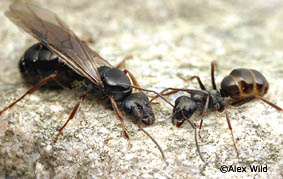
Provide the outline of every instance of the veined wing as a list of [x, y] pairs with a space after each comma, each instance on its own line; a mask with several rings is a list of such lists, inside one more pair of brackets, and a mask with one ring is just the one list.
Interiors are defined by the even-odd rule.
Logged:
[[83, 76], [87, 78], [95, 84], [100, 85], [101, 81], [100, 75], [97, 69], [100, 66], [108, 66], [112, 67], [107, 61], [102, 58], [95, 52], [90, 49], [86, 43], [82, 42], [56, 14], [46, 9], [41, 8], [30, 4], [20, 3], [15, 3], [11, 5], [9, 10], [5, 12], [6, 16], [19, 27], [31, 35], [42, 43], [47, 47], [53, 52], [61, 58], [61, 60], [69, 66], [78, 73]]

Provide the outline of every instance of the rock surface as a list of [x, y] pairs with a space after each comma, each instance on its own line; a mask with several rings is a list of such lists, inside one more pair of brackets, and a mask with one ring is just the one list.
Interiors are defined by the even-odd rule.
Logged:
[[[256, 100], [240, 107], [228, 109], [241, 158], [237, 158], [224, 114], [211, 111], [205, 119], [202, 131], [202, 138], [199, 142], [202, 153], [207, 163], [203, 163], [197, 154], [194, 139], [194, 131], [187, 122], [180, 128], [173, 127], [170, 119], [172, 108], [160, 100], [161, 105], [155, 105], [156, 124], [145, 128], [160, 144], [166, 155], [166, 163], [162, 158], [156, 146], [138, 128], [129, 118], [125, 121], [130, 140], [125, 139], [121, 132], [120, 122], [113, 111], [96, 100], [90, 99], [84, 102], [79, 112], [65, 129], [56, 144], [52, 148], [51, 144], [55, 134], [69, 116], [80, 95], [74, 91], [59, 90], [55, 91], [39, 90], [25, 99], [0, 117], [0, 178], [107, 178], [114, 177], [127, 178], [245, 178], [282, 178], [283, 158], [283, 114], [263, 102]], [[53, 11], [67, 23], [81, 39], [90, 41], [90, 47], [115, 66], [126, 56], [133, 55], [132, 59], [127, 61], [125, 67], [134, 73], [142, 87], [160, 91], [167, 87], [190, 88], [199, 88], [196, 82], [187, 81], [192, 75], [199, 75], [206, 85], [210, 87], [210, 63], [213, 59], [217, 63], [216, 76], [217, 85], [232, 69], [241, 67], [256, 69], [264, 74], [269, 81], [270, 89], [265, 98], [283, 107], [283, 23], [283, 4], [280, 0], [264, 1], [243, 0], [239, 1], [189, 1], [185, 0], [163, 1], [114, 0], [110, 1], [71, 0], [67, 1], [41, 0], [39, 5]], [[0, 108], [2, 109], [20, 96], [30, 87], [24, 84], [17, 67], [18, 60], [25, 50], [36, 41], [21, 31], [0, 12], [0, 58], [1, 62], [0, 71]], [[221, 165], [247, 167], [247, 172], [235, 172], [221, 173], [220, 169]], [[267, 172], [252, 172], [248, 169], [250, 165], [267, 165]], [[0, 11], [4, 12], [12, 1], [0, 1]], [[180, 93], [168, 98], [173, 102]], [[192, 117], [197, 120], [198, 115]]]

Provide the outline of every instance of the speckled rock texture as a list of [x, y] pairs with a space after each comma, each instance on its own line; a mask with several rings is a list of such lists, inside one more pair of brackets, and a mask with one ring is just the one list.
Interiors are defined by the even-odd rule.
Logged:
[[[194, 139], [194, 131], [187, 122], [180, 129], [171, 124], [172, 108], [161, 100], [159, 105], [153, 107], [156, 117], [155, 124], [145, 128], [160, 144], [166, 156], [166, 161], [162, 160], [160, 153], [157, 148], [147, 136], [143, 134], [129, 118], [124, 121], [131, 140], [128, 140], [122, 135], [119, 121], [114, 111], [104, 105], [96, 99], [89, 98], [84, 102], [75, 118], [64, 130], [57, 143], [53, 147], [51, 144], [58, 129], [64, 124], [81, 94], [76, 91], [43, 89], [37, 91], [0, 116], [0, 178], [283, 178], [283, 114], [258, 99], [239, 107], [232, 107], [228, 109], [240, 157], [237, 159], [224, 113], [210, 111], [205, 119], [199, 143], [202, 154], [207, 163], [201, 161], [196, 150]], [[127, 61], [124, 67], [134, 73], [142, 87], [159, 91], [167, 87], [199, 89], [197, 82], [188, 80], [192, 75], [199, 75], [207, 87], [211, 88], [210, 75], [210, 63], [213, 59], [216, 63], [216, 85], [235, 68], [252, 68], [262, 72], [269, 81], [270, 89], [265, 98], [283, 107], [283, 23], [283, 2], [278, 0], [204, 1], [173, 0], [169, 1], [153, 0], [113, 0], [109, 1], [73, 0], [41, 0], [36, 3], [53, 11], [68, 24], [81, 39], [89, 41], [89, 46], [115, 66], [125, 57], [131, 55], [132, 59]], [[18, 68], [18, 60], [26, 49], [37, 41], [21, 31], [5, 17], [3, 13], [12, 1], [0, 1], [0, 102], [0, 110], [19, 97], [31, 87], [23, 83]], [[247, 172], [231, 172], [223, 173], [219, 170], [222, 165], [242, 167], [247, 167]], [[267, 172], [250, 172], [249, 165], [267, 166]], [[183, 93], [179, 93], [168, 98], [172, 102]], [[191, 118], [199, 125], [198, 113]]]

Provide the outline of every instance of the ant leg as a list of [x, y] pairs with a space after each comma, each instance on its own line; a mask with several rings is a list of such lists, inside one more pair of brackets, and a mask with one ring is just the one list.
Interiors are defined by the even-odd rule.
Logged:
[[[161, 98], [166, 102], [173, 107], [175, 106], [171, 103], [159, 93], [155, 91], [146, 89], [140, 87], [134, 86], [130, 86], [136, 89], [138, 89], [144, 91], [155, 93], [156, 95], [157, 96]], [[153, 100], [151, 100], [147, 103], [149, 104], [152, 103]]]
[[[125, 69], [124, 72], [126, 74], [128, 74], [131, 80], [134, 85], [135, 86], [140, 88], [140, 85], [139, 84], [131, 72]], [[138, 90], [142, 93], [145, 93], [143, 91], [145, 90]], [[152, 104], [160, 104], [158, 103], [149, 103]]]
[[[174, 90], [176, 91], [172, 91], [167, 93], [162, 93], [164, 94], [160, 93], [162, 96], [169, 96], [174, 94], [180, 91]], [[157, 102], [152, 102], [152, 101], [160, 96], [157, 95], [155, 96], [151, 96], [150, 95], [151, 99], [149, 103], [150, 104], [160, 104]]]
[[4, 112], [10, 108], [11, 108], [17, 103], [22, 100], [25, 96], [31, 94], [45, 84], [48, 80], [52, 79], [56, 81], [56, 74], [52, 74], [46, 77], [36, 84], [23, 95], [15, 101], [8, 106], [2, 110], [0, 112], [0, 116], [1, 116], [3, 112]]
[[199, 132], [198, 133], [200, 139], [201, 137], [201, 135], [200, 134], [203, 122], [203, 118], [204, 118], [207, 112], [209, 101], [210, 94], [209, 96], [208, 94], [206, 98], [206, 102], [204, 108], [204, 109], [201, 115], [202, 115], [200, 124], [199, 128]]
[[[157, 92], [155, 91], [142, 88], [141, 88], [139, 84], [131, 72], [125, 69], [124, 72], [124, 73], [129, 75], [131, 79], [133, 84], [135, 85], [130, 87], [132, 87], [139, 90], [142, 94], [144, 90], [145, 91], [150, 92], [157, 94], [155, 95], [160, 97], [169, 104], [173, 107], [173, 105], [165, 98]], [[149, 100], [151, 101], [147, 104], [152, 104], [152, 101], [154, 100]]]
[[211, 63], [211, 80], [213, 89], [217, 91], [217, 89], [215, 81], [215, 77], [214, 72], [215, 63], [213, 60]]
[[[175, 88], [166, 88], [159, 93], [155, 92], [156, 91], [147, 90], [143, 89], [146, 91], [149, 91], [154, 93], [157, 94], [157, 95], [150, 100], [149, 103], [151, 103], [151, 102], [159, 97], [160, 97], [169, 104], [173, 107], [174, 107], [169, 101], [164, 98], [162, 94], [166, 93], [165, 92], [170, 90], [179, 92], [180, 91], [186, 92], [190, 94], [196, 94], [205, 95], [209, 95], [209, 92], [208, 91], [200, 90], [189, 89]], [[132, 87], [137, 88], [137, 87], [132, 86]]]
[[217, 89], [215, 81], [214, 68], [215, 70], [215, 63], [213, 60], [211, 63], [211, 78], [212, 86], [214, 90], [218, 90]]
[[248, 97], [234, 101], [230, 103], [230, 105], [235, 106], [239, 106], [244, 104], [254, 99], [256, 97], [252, 96], [250, 96]]
[[[138, 83], [133, 74], [129, 71], [125, 69], [124, 72], [126, 74], [128, 74], [134, 86], [140, 87], [139, 83]], [[141, 90], [140, 90], [141, 92], [143, 91]]]
[[257, 98], [263, 101], [273, 107], [277, 110], [279, 111], [283, 111], [283, 109], [271, 102], [260, 96], [257, 95], [253, 97], [256, 98]]
[[[159, 93], [163, 96], [169, 96], [174, 94], [180, 91], [176, 90], [173, 90], [173, 91], [165, 93]], [[157, 95], [157, 97], [158, 97], [158, 96]]]
[[[171, 92], [165, 93], [167, 91], [171, 90], [170, 88], [167, 88], [163, 90], [160, 92], [160, 95], [164, 96], [168, 96], [171, 95]], [[155, 97], [154, 95], [150, 101], [148, 102], [150, 103], [154, 102], [152, 101], [158, 98], [159, 97], [161, 96], [157, 95]], [[172, 93], [173, 94], [178, 92], [178, 90], [172, 90]]]
[[256, 95], [257, 96], [250, 96], [246, 98], [235, 101], [230, 104], [234, 106], [239, 106], [244, 104], [254, 99], [259, 99], [268, 104], [274, 108], [279, 111], [283, 111], [283, 109], [271, 102], [260, 96]]
[[122, 131], [126, 138], [129, 139], [129, 135], [127, 133], [125, 128], [124, 119], [123, 119], [121, 114], [115, 101], [112, 96], [109, 96], [110, 102], [111, 100], [112, 107], [116, 113], [121, 122]]
[[78, 101], [73, 110], [68, 119], [61, 128], [60, 128], [53, 141], [54, 145], [57, 141], [59, 136], [62, 132], [65, 127], [66, 127], [69, 122], [69, 121], [73, 119], [80, 106], [80, 105], [85, 99], [87, 95], [88, 94], [85, 94], [81, 96], [79, 101]]
[[[178, 92], [180, 91], [177, 90], [173, 90], [173, 91], [165, 93], [161, 93], [163, 92], [159, 93], [163, 96], [169, 96]], [[160, 96], [157, 95], [155, 96], [151, 96], [151, 101], [150, 99], [149, 104], [157, 104], [153, 102], [151, 102]]]
[[130, 56], [126, 56], [117, 66], [116, 64], [116, 68], [120, 68], [119, 69], [123, 66], [124, 66], [125, 62], [128, 60], [133, 58], [133, 56], [132, 55], [128, 55]]
[[201, 80], [199, 76], [192, 76], [190, 79], [190, 80], [197, 79], [198, 82], [200, 87], [202, 90], [206, 90], [206, 89]]
[[[142, 116], [144, 115], [142, 114], [138, 121], [138, 125], [139, 129], [145, 133], [153, 142], [158, 148], [162, 156], [163, 160], [165, 160], [165, 156], [163, 150], [162, 149], [155, 139], [146, 131], [142, 128]], [[143, 113], [143, 111], [141, 112]]]
[[203, 158], [201, 153], [200, 150], [198, 143], [197, 136], [197, 129], [194, 124], [189, 120], [191, 119], [187, 119], [183, 112], [182, 113], [183, 117], [188, 121], [191, 126], [195, 131], [195, 142], [197, 150], [197, 152], [198, 152], [200, 157], [203, 162], [205, 162], [204, 158]]
[[[166, 88], [159, 93], [159, 94], [163, 96], [169, 96], [176, 93], [180, 91], [179, 89], [167, 88]], [[155, 95], [157, 96], [153, 96], [151, 100], [148, 102], [150, 103], [154, 102], [152, 101], [160, 97], [159, 95]], [[166, 91], [168, 91], [171, 90], [171, 92], [168, 92]], [[164, 93], [166, 92], [167, 92], [168, 93]], [[171, 106], [173, 107], [172, 104]]]
[[225, 108], [225, 113], [228, 126], [231, 132], [232, 140], [233, 140], [233, 144], [237, 154], [238, 159], [239, 157], [239, 152], [236, 146], [235, 140], [233, 134], [232, 127], [228, 114], [226, 109]]

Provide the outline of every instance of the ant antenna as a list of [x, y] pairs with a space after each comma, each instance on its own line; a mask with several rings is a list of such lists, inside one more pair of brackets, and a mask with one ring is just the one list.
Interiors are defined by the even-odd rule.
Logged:
[[183, 112], [182, 110], [182, 114], [183, 116], [189, 123], [194, 130], [195, 132], [194, 131], [195, 135], [194, 134], [195, 138], [195, 142], [198, 154], [199, 154], [201, 160], [205, 163], [205, 161], [200, 151], [200, 149], [197, 138], [197, 130], [194, 124], [187, 118], [186, 117]]
[[138, 121], [138, 125], [139, 129], [145, 133], [153, 142], [158, 148], [162, 156], [163, 160], [165, 160], [165, 156], [162, 149], [155, 139], [146, 131], [142, 128], [142, 122], [143, 110], [140, 111], [142, 112], [141, 116]]

